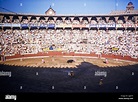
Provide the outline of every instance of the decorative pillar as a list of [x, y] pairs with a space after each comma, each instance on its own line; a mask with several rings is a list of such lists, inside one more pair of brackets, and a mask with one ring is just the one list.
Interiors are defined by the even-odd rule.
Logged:
[[88, 17], [88, 22], [90, 25], [91, 19], [91, 17]]
[[80, 24], [81, 22], [82, 24], [82, 21], [83, 17], [79, 17]]
[[31, 18], [31, 16], [29, 16], [27, 17], [29, 22], [30, 22]]
[[96, 18], [99, 24], [99, 20], [102, 18], [100, 17], [96, 17]]
[[5, 16], [1, 15], [0, 16], [0, 22], [4, 21], [3, 20], [3, 17]]
[[19, 19], [20, 24], [22, 20], [22, 16], [18, 16], [19, 18]]
[[63, 23], [65, 22], [65, 18], [67, 17], [62, 17]]
[[125, 23], [128, 19], [128, 16], [124, 16]]
[[57, 17], [53, 17], [54, 21], [55, 24]]
[[40, 17], [36, 17], [36, 20], [39, 21]]
[[47, 23], [48, 20], [48, 17], [44, 17]]
[[13, 16], [9, 16], [10, 20], [10, 23], [12, 23]]
[[[119, 17], [115, 17], [115, 24], [117, 24], [118, 20]], [[117, 26], [116, 29], [117, 31]]]
[[107, 24], [109, 21], [109, 17], [105, 17], [106, 21]]

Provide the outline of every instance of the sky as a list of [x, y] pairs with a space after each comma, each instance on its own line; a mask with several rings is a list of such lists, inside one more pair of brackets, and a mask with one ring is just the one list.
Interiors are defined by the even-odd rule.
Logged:
[[44, 14], [46, 10], [48, 10], [50, 6], [56, 11], [56, 14], [108, 14], [112, 11], [119, 10], [126, 10], [126, 8], [127, 4], [131, 1], [133, 4], [135, 8], [133, 8], [138, 10], [138, 4], [137, 2], [138, 0], [0, 0], [0, 12], [7, 12], [24, 13], [40, 14]]

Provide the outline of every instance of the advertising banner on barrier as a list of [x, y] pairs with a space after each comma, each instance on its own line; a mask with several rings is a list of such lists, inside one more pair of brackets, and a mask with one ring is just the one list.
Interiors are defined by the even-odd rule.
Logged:
[[124, 24], [124, 27], [129, 27], [127, 28], [131, 27], [129, 28], [134, 27], [136, 26], [133, 24]]
[[89, 28], [85, 26], [87, 25], [80, 25], [81, 28]]
[[64, 25], [62, 24], [58, 24], [60, 25], [55, 25], [56, 28], [64, 28]]
[[73, 26], [70, 24], [65, 24], [64, 27], [67, 28], [71, 28]]
[[47, 24], [41, 24], [37, 26], [40, 28], [46, 28], [47, 26]]
[[22, 25], [20, 24], [12, 24], [12, 27], [20, 27]]
[[105, 28], [107, 26], [104, 24], [99, 24], [98, 27], [101, 28]]
[[89, 27], [98, 27], [98, 25], [96, 24], [90, 24]]
[[26, 28], [30, 26], [27, 24], [21, 24], [21, 27]]
[[116, 24], [116, 27], [119, 28], [125, 27], [122, 25], [124, 24]]
[[89, 28], [89, 24], [88, 25], [87, 23], [86, 28]]
[[73, 28], [80, 28], [80, 25], [72, 25]]
[[115, 28], [117, 26], [114, 24], [107, 24], [106, 27], [111, 28]]
[[4, 23], [0, 23], [0, 27], [4, 26]]
[[48, 28], [55, 28], [55, 24], [48, 24]]
[[10, 23], [4, 23], [4, 27], [11, 27], [13, 25]]
[[29, 24], [30, 27], [33, 28], [37, 27], [39, 25], [35, 24]]

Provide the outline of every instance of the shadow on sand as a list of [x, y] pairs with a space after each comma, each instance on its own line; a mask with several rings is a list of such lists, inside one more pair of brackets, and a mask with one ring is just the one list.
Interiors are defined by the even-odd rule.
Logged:
[[[41, 68], [26, 67], [12, 66], [4, 65], [0, 65], [0, 71], [3, 72], [11, 72], [11, 77], [5, 76], [0, 76], [0, 82], [1, 82], [0, 86], [0, 90], [2, 93], [13, 92], [21, 92], [29, 93], [27, 92], [36, 93], [78, 93], [82, 92], [87, 93], [104, 93], [111, 92], [109, 93], [128, 92], [138, 92], [138, 65], [134, 65], [118, 67], [111, 67], [101, 68], [88, 62], [82, 62], [81, 64], [76, 67], [78, 68], [47, 68], [39, 67]], [[75, 74], [72, 76], [68, 75], [71, 71]], [[101, 84], [99, 84], [101, 78], [103, 79]], [[96, 74], [96, 73], [100, 73], [101, 74]]]

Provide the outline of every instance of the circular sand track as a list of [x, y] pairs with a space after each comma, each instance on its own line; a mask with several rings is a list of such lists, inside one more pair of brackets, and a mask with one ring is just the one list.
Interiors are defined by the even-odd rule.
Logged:
[[[21, 66], [32, 67], [36, 68], [40, 67], [47, 68], [78, 68], [79, 64], [80, 66], [82, 62], [88, 62], [94, 65], [96, 65], [100, 67], [112, 67], [123, 66], [127, 66], [131, 65], [138, 64], [138, 62], [130, 61], [115, 59], [109, 59], [108, 57], [108, 63], [103, 63], [105, 62], [105, 58], [101, 58], [101, 59], [94, 57], [87, 57], [83, 56], [81, 57], [77, 57], [73, 56], [75, 57], [67, 56], [60, 57], [54, 56], [55, 57], [51, 56], [53, 57], [46, 56], [43, 56], [39, 57], [30, 57], [16, 58], [7, 60], [3, 62], [0, 62], [0, 64], [8, 65], [17, 66]], [[75, 61], [71, 63], [67, 63], [68, 60], [72, 60]]]

